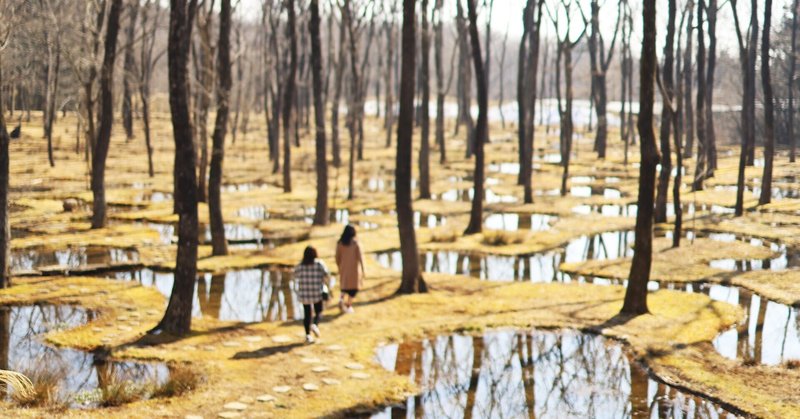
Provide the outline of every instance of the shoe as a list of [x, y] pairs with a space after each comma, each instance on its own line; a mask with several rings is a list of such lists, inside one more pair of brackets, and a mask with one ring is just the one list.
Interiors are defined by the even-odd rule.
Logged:
[[354, 310], [352, 306], [346, 308], [345, 313], [350, 314], [354, 313]]
[[319, 328], [316, 324], [312, 324], [310, 328], [312, 333], [317, 337], [320, 337], [320, 332]]
[[346, 308], [344, 304], [344, 300], [342, 299], [340, 299], [338, 305], [341, 312], [346, 312]]
[[310, 335], [306, 335], [305, 342], [306, 344], [310, 344], [314, 343], [314, 338]]

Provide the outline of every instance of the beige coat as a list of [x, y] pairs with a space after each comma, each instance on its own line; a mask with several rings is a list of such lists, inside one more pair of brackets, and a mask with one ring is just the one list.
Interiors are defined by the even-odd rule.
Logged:
[[335, 257], [339, 272], [340, 282], [340, 288], [343, 290], [357, 290], [361, 288], [363, 278], [361, 274], [363, 271], [363, 256], [359, 244], [354, 238], [350, 245], [345, 245], [341, 243], [337, 243], [336, 253]]

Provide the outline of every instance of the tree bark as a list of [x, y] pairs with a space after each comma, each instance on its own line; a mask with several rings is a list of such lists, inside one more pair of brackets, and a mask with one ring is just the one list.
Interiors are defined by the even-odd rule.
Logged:
[[675, 0], [668, 0], [668, 21], [666, 41], [663, 49], [664, 61], [661, 73], [665, 96], [663, 100], [660, 131], [661, 163], [657, 187], [654, 221], [658, 223], [665, 223], [667, 219], [667, 204], [672, 167], [670, 144], [670, 134], [671, 128], [674, 136], [677, 132], [677, 127], [671, 127], [672, 113], [666, 104], [674, 99], [674, 43], [676, 27], [676, 18], [677, 8]]
[[420, 271], [419, 257], [414, 226], [411, 186], [412, 164], [412, 143], [415, 69], [416, 65], [415, 36], [415, 0], [403, 0], [402, 47], [402, 57], [401, 61], [402, 69], [400, 80], [400, 103], [397, 139], [397, 146], [395, 176], [396, 185], [395, 194], [403, 269], [401, 283], [397, 294], [407, 294], [427, 291], [427, 287]]
[[687, 28], [687, 41], [683, 59], [684, 63], [683, 74], [683, 99], [684, 103], [683, 110], [683, 131], [686, 137], [683, 150], [683, 157], [687, 158], [691, 158], [693, 154], [695, 128], [692, 101], [692, 55], [693, 47], [692, 37], [694, 14], [693, 0], [689, 0], [689, 4], [687, 6], [689, 13]]
[[528, 88], [525, 77], [529, 51], [527, 44], [529, 38], [528, 34], [531, 29], [532, 24], [533, 6], [533, 0], [527, 0], [522, 14], [523, 24], [523, 31], [519, 44], [517, 68], [517, 114], [518, 122], [517, 126], [518, 142], [518, 151], [520, 166], [520, 171], [518, 177], [518, 185], [524, 185], [525, 174], [522, 168], [527, 160], [525, 155], [527, 135], [527, 103], [528, 103], [526, 95]]
[[152, 332], [163, 332], [175, 335], [186, 335], [190, 330], [194, 287], [197, 269], [198, 221], [196, 155], [188, 103], [189, 99], [187, 73], [188, 54], [194, 17], [197, 5], [197, 0], [171, 0], [168, 46], [168, 69], [170, 104], [177, 165], [175, 172], [177, 185], [175, 199], [179, 201], [178, 248], [173, 286], [168, 305], [164, 317]]
[[92, 158], [92, 166], [91, 187], [93, 195], [93, 212], [91, 225], [93, 229], [103, 228], [106, 224], [105, 171], [106, 161], [110, 145], [111, 130], [113, 121], [113, 99], [112, 95], [114, 63], [116, 56], [116, 47], [120, 16], [122, 7], [122, 0], [112, 0], [106, 25], [106, 33], [103, 62], [100, 74], [100, 120]]
[[422, 25], [420, 30], [421, 34], [421, 57], [420, 80], [422, 91], [420, 107], [419, 106], [421, 132], [420, 133], [419, 170], [419, 194], [420, 199], [431, 199], [430, 182], [430, 147], [429, 143], [430, 129], [429, 105], [430, 99], [429, 67], [430, 43], [430, 33], [428, 25], [428, 0], [422, 0], [421, 5]]
[[764, 7], [764, 18], [761, 48], [761, 71], [763, 98], [764, 114], [764, 139], [765, 143], [764, 152], [765, 163], [764, 164], [759, 204], [764, 205], [770, 203], [772, 190], [772, 179], [774, 152], [775, 145], [774, 130], [774, 96], [771, 82], [770, 67], [770, 40], [772, 0], [765, 0]]
[[217, 49], [217, 110], [215, 126], [212, 136], [212, 152], [210, 165], [208, 199], [209, 216], [212, 244], [212, 251], [214, 256], [227, 255], [228, 251], [222, 211], [221, 194], [225, 139], [228, 124], [230, 105], [230, 94], [232, 83], [230, 49], [231, 15], [231, 0], [221, 0], [220, 5], [219, 30]]
[[346, 50], [345, 46], [346, 36], [344, 22], [340, 22], [339, 31], [339, 51], [337, 60], [335, 65], [334, 94], [332, 102], [331, 117], [333, 166], [337, 168], [341, 167], [341, 149], [339, 133], [339, 108], [341, 101], [342, 88], [344, 77], [346, 54]]
[[713, 116], [713, 101], [714, 85], [716, 62], [716, 52], [717, 38], [716, 33], [717, 11], [717, 0], [709, 0], [707, 17], [708, 23], [709, 44], [707, 61], [706, 88], [706, 98], [705, 102], [706, 116], [705, 120], [706, 128], [707, 171], [703, 178], [709, 178], [714, 176], [714, 172], [717, 167], [717, 153], [715, 128]]
[[310, 8], [311, 16], [309, 22], [309, 30], [311, 37], [311, 67], [313, 82], [314, 108], [316, 133], [315, 141], [317, 186], [316, 209], [313, 224], [319, 226], [328, 224], [328, 183], [325, 125], [325, 108], [323, 98], [322, 73], [322, 56], [320, 34], [320, 16], [318, 0], [311, 0]]
[[443, 27], [442, 10], [444, 0], [436, 0], [435, 6], [434, 10], [436, 14], [435, 35], [435, 61], [436, 73], [437, 95], [437, 106], [435, 136], [435, 141], [439, 148], [440, 154], [440, 164], [446, 163], [446, 141], [444, 135], [445, 128], [444, 113], [445, 98], [446, 92], [444, 77], [443, 60]]
[[[9, 151], [9, 147], [10, 139], [7, 131], [4, 117], [3, 100], [0, 98], [0, 233], [1, 237], [0, 244], [0, 288], [7, 288], [11, 286], [10, 265], [10, 254], [11, 244], [8, 194], [9, 196], [9, 164], [10, 160]], [[2, 65], [0, 65], [0, 85], [2, 85]], [[0, 51], [0, 64], [2, 64], [2, 51]]]
[[656, 1], [645, 1], [643, 5], [643, 30], [642, 51], [640, 65], [640, 110], [637, 124], [641, 142], [640, 151], [641, 161], [639, 173], [638, 206], [635, 234], [634, 254], [624, 301], [621, 313], [631, 315], [640, 315], [648, 312], [647, 297], [647, 285], [649, 281], [652, 260], [653, 212], [654, 197], [653, 190], [659, 156], [653, 126], [654, 89], [656, 70]]
[[126, 40], [124, 56], [123, 98], [122, 103], [122, 113], [123, 125], [128, 140], [133, 139], [133, 120], [132, 97], [133, 93], [132, 84], [134, 83], [132, 71], [134, 64], [134, 54], [135, 30], [139, 7], [138, 1], [133, 1], [128, 4], [129, 16], [129, 20], [126, 35]]
[[477, 13], [474, 0], [467, 0], [468, 9], [469, 31], [471, 42], [473, 63], [475, 71], [479, 111], [477, 123], [475, 129], [475, 133], [472, 139], [475, 158], [474, 180], [473, 195], [469, 223], [464, 234], [475, 234], [482, 232], [482, 224], [484, 189], [484, 150], [487, 137], [488, 126], [487, 113], [488, 109], [487, 82], [484, 71], [481, 55], [480, 42], [477, 25]]
[[284, 136], [283, 157], [283, 190], [286, 194], [292, 192], [291, 173], [291, 149], [294, 130], [293, 124], [295, 115], [294, 103], [295, 97], [295, 87], [297, 68], [297, 52], [295, 4], [295, 0], [286, 0], [287, 16], [288, 14], [286, 33], [289, 40], [289, 67], [287, 71], [285, 85], [284, 84], [283, 113]]
[[698, 41], [697, 60], [697, 84], [696, 107], [696, 115], [697, 153], [694, 177], [692, 188], [693, 191], [703, 190], [703, 184], [705, 173], [705, 161], [707, 157], [706, 146], [706, 135], [707, 131], [706, 126], [706, 118], [707, 114], [705, 110], [706, 88], [705, 59], [706, 61], [705, 40], [705, 33], [702, 29], [703, 25], [703, 13], [705, 9], [705, 0], [700, 0], [698, 4], [697, 15], [697, 37]]
[[[739, 28], [738, 15], [736, 11], [736, 1], [731, 1], [740, 49], [740, 57], [744, 77], [743, 84], [743, 95], [742, 114], [743, 134], [737, 180], [737, 195], [734, 213], [737, 217], [743, 215], [745, 180], [745, 167], [752, 164], [751, 150], [754, 146], [755, 138], [755, 101], [756, 91], [755, 74], [758, 27], [757, 12], [751, 13], [748, 42], [745, 44]], [[751, 10], [757, 10], [757, 0], [751, 0]]]
[[789, 74], [787, 86], [788, 94], [788, 127], [787, 127], [790, 146], [790, 162], [794, 163], [796, 160], [796, 139], [794, 135], [794, 93], [796, 82], [795, 82], [797, 50], [798, 14], [798, 9], [800, 6], [800, 1], [794, 0], [792, 4], [792, 19], [791, 42], [791, 53], [789, 59]]
[[[538, 67], [540, 43], [540, 27], [544, 5], [543, 0], [536, 2], [528, 2], [530, 9], [531, 26], [528, 32], [529, 44], [527, 58], [527, 66], [525, 86], [528, 93], [523, 101], [527, 101], [524, 121], [518, 123], [525, 126], [525, 138], [521, 145], [523, 150], [520, 171], [522, 178], [524, 203], [533, 203], [532, 177], [533, 173], [533, 146], [535, 135], [535, 127], [534, 123], [536, 110], [537, 84]], [[536, 13], [534, 21], [534, 6]]]

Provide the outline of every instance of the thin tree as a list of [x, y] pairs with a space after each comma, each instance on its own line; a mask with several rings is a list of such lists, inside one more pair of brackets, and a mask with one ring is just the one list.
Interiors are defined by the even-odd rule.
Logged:
[[452, 71], [453, 61], [457, 48], [453, 48], [453, 52], [451, 58], [451, 68], [446, 84], [444, 79], [443, 56], [443, 37], [444, 39], [443, 26], [442, 9], [444, 4], [444, 0], [435, 0], [434, 12], [435, 18], [434, 30], [435, 32], [435, 50], [434, 55], [436, 76], [437, 96], [436, 126], [435, 131], [435, 141], [439, 148], [440, 154], [440, 163], [445, 163], [447, 159], [446, 150], [446, 141], [444, 136], [445, 128], [444, 113], [445, 97], [450, 88], [453, 78], [454, 71]]
[[[156, 38], [156, 33], [161, 15], [159, 6], [152, 0], [148, 0], [143, 6], [141, 13], [141, 20], [142, 34], [140, 42], [140, 57], [138, 71], [138, 87], [142, 110], [142, 119], [144, 127], [145, 143], [147, 151], [148, 165], [148, 173], [151, 178], [154, 177], [153, 154], [153, 148], [151, 142], [150, 111], [150, 86], [153, 72], [157, 63], [166, 51], [165, 49], [154, 57], [153, 54]], [[152, 21], [150, 19], [152, 13]]]
[[[654, 219], [656, 223], [663, 223], [667, 221], [667, 203], [672, 167], [670, 135], [672, 129], [673, 135], [677, 135], [677, 126], [671, 127], [673, 113], [664, 106], [661, 117], [660, 133], [661, 161], [656, 195]], [[665, 104], [674, 99], [674, 44], [676, 29], [676, 19], [677, 11], [676, 0], [668, 0], [668, 19], [666, 39], [663, 49], [664, 59], [660, 75], [663, 83], [663, 90], [662, 95]], [[682, 170], [678, 166], [678, 171]]]
[[107, 156], [110, 148], [111, 131], [113, 120], [113, 99], [112, 95], [114, 64], [116, 53], [117, 36], [119, 31], [122, 0], [112, 0], [106, 25], [106, 31], [103, 62], [101, 69], [99, 86], [100, 92], [100, 117], [98, 130], [92, 157], [92, 166], [91, 187], [93, 195], [93, 212], [91, 225], [93, 229], [104, 228], [106, 223], [105, 173]]
[[297, 45], [296, 17], [295, 12], [295, 0], [286, 0], [287, 18], [287, 23], [286, 32], [289, 43], [289, 65], [284, 86], [283, 109], [284, 143], [283, 150], [283, 190], [286, 194], [292, 192], [291, 173], [291, 146], [294, 129], [293, 124], [295, 116], [295, 86], [297, 75], [298, 58]]
[[737, 0], [730, 0], [739, 48], [743, 77], [743, 89], [741, 114], [743, 131], [739, 164], [738, 168], [736, 202], [734, 212], [737, 217], [743, 215], [745, 180], [745, 168], [748, 164], [750, 159], [750, 149], [754, 147], [755, 137], [755, 101], [756, 89], [755, 74], [758, 31], [757, 6], [757, 0], [751, 0], [751, 13], [748, 31], [749, 36], [746, 44], [740, 27], [737, 6]]
[[499, 86], [498, 101], [498, 111], [501, 122], [501, 127], [505, 130], [506, 124], [505, 117], [503, 112], [504, 96], [504, 87], [505, 61], [508, 38], [509, 33], [508, 28], [503, 38], [498, 67], [500, 69], [499, 73], [498, 88]]
[[193, 23], [197, 7], [197, 0], [171, 0], [168, 45], [168, 71], [170, 106], [175, 147], [176, 181], [175, 199], [179, 201], [178, 247], [173, 285], [168, 305], [163, 318], [151, 332], [156, 333], [163, 332], [175, 335], [186, 335], [190, 330], [194, 287], [197, 270], [198, 220], [196, 156], [189, 109], [188, 74], [187, 68]]
[[693, 48], [692, 34], [694, 27], [694, 4], [693, 0], [689, 0], [686, 6], [689, 14], [686, 27], [687, 39], [683, 59], [683, 71], [682, 75], [683, 81], [683, 100], [684, 104], [683, 108], [683, 125], [682, 130], [685, 134], [685, 138], [683, 150], [683, 157], [687, 158], [691, 158], [693, 153], [695, 128], [692, 101], [692, 60]]
[[[487, 82], [483, 67], [477, 23], [477, 13], [474, 0], [467, 0], [469, 27], [469, 34], [471, 42], [472, 56], [475, 73], [479, 110], [475, 133], [471, 139], [475, 157], [475, 167], [473, 177], [474, 181], [472, 202], [469, 222], [464, 234], [474, 234], [482, 232], [483, 203], [484, 193], [484, 150], [488, 135], [488, 111]], [[465, 90], [471, 86], [464, 86]]]
[[192, 47], [196, 77], [195, 89], [194, 112], [195, 141], [199, 149], [198, 200], [202, 202], [207, 202], [207, 171], [209, 162], [208, 149], [208, 119], [215, 82], [215, 71], [214, 67], [215, 47], [212, 41], [212, 32], [215, 1], [202, 1], [200, 5], [200, 11], [197, 15], [196, 23], [199, 42], [197, 46]]
[[210, 166], [208, 190], [208, 204], [213, 256], [225, 255], [228, 253], [222, 210], [221, 193], [225, 139], [228, 123], [230, 104], [230, 94], [232, 83], [230, 50], [231, 14], [231, 0], [221, 0], [220, 4], [219, 25], [217, 49], [217, 110], [214, 130], [212, 136], [212, 150]]
[[310, 7], [311, 16], [309, 22], [309, 30], [311, 37], [311, 68], [313, 81], [314, 108], [316, 133], [315, 142], [316, 157], [317, 191], [315, 214], [313, 222], [314, 225], [322, 226], [328, 224], [328, 182], [325, 125], [325, 108], [323, 98], [322, 73], [322, 56], [320, 34], [320, 16], [318, 0], [311, 0]]
[[706, 171], [705, 164], [707, 157], [707, 153], [706, 149], [707, 145], [706, 138], [707, 131], [706, 126], [706, 120], [707, 114], [705, 110], [706, 91], [707, 87], [707, 80], [705, 72], [706, 55], [705, 46], [705, 33], [703, 30], [703, 14], [706, 8], [704, 0], [699, 0], [697, 10], [697, 39], [698, 43], [697, 56], [697, 85], [696, 108], [696, 130], [698, 147], [695, 168], [694, 178], [692, 186], [693, 191], [703, 190], [703, 183]]
[[656, 1], [645, 1], [643, 5], [643, 29], [642, 50], [640, 64], [640, 107], [637, 125], [641, 142], [640, 152], [641, 160], [639, 174], [638, 207], [635, 231], [634, 253], [623, 306], [621, 312], [630, 315], [640, 315], [648, 312], [647, 297], [647, 287], [650, 277], [652, 254], [654, 187], [656, 175], [656, 167], [660, 158], [656, 143], [653, 120], [654, 89], [656, 74]]
[[537, 2], [529, 1], [526, 7], [531, 8], [529, 12], [531, 21], [528, 25], [532, 26], [528, 32], [529, 44], [526, 62], [525, 78], [523, 83], [526, 93], [522, 102], [526, 102], [524, 120], [518, 123], [525, 126], [525, 139], [520, 145], [523, 151], [520, 167], [520, 172], [522, 179], [524, 203], [533, 203], [532, 179], [533, 169], [533, 146], [535, 134], [535, 128], [534, 124], [536, 109], [537, 83], [541, 29], [541, 24], [544, 5], [544, 0], [540, 0]]
[[708, 25], [707, 31], [709, 38], [708, 53], [706, 71], [706, 80], [705, 84], [706, 88], [705, 108], [706, 114], [705, 121], [706, 137], [705, 135], [707, 157], [706, 158], [707, 163], [706, 172], [704, 178], [712, 178], [717, 167], [717, 152], [715, 127], [713, 115], [713, 100], [717, 54], [717, 42], [716, 27], [718, 7], [717, 6], [717, 0], [709, 0], [707, 10], [706, 8]]
[[402, 47], [400, 86], [400, 98], [398, 124], [395, 178], [396, 185], [395, 190], [396, 207], [403, 269], [401, 283], [397, 293], [402, 294], [408, 294], [427, 291], [427, 287], [420, 271], [419, 257], [414, 226], [411, 186], [412, 164], [412, 143], [414, 92], [416, 59], [415, 42], [415, 0], [403, 0]]
[[420, 146], [418, 166], [419, 172], [419, 199], [430, 199], [431, 195], [430, 186], [430, 147], [429, 143], [430, 131], [430, 119], [429, 115], [430, 89], [429, 75], [430, 71], [429, 59], [430, 53], [430, 35], [428, 13], [428, 0], [422, 0], [421, 7], [422, 24], [420, 30], [421, 44], [420, 82], [422, 91], [421, 100], [418, 112], [420, 117]]
[[133, 106], [132, 102], [133, 90], [132, 86], [135, 82], [132, 70], [134, 67], [134, 45], [136, 40], [135, 33], [137, 19], [139, 8], [139, 1], [130, 1], [128, 5], [128, 26], [126, 32], [126, 43], [124, 46], [124, 66], [123, 89], [122, 112], [123, 125], [128, 139], [133, 139]]
[[341, 147], [339, 133], [339, 110], [344, 78], [347, 48], [345, 48], [346, 36], [345, 24], [340, 20], [339, 29], [339, 43], [338, 56], [333, 66], [335, 70], [334, 83], [334, 91], [331, 108], [331, 121], [333, 164], [338, 169], [341, 165]]
[[[0, 234], [3, 234], [0, 238], [0, 288], [7, 288], [11, 286], [10, 265], [10, 255], [11, 243], [9, 213], [9, 164], [10, 160], [9, 149], [10, 138], [6, 128], [5, 117], [3, 106], [5, 98], [0, 98]], [[3, 28], [3, 30], [0, 46], [0, 64], [2, 64], [2, 52], [9, 40], [10, 26]], [[0, 65], [0, 85], [2, 85], [2, 65]]]
[[606, 151], [608, 131], [607, 112], [607, 92], [606, 75], [612, 60], [620, 24], [621, 15], [617, 14], [617, 20], [611, 42], [606, 53], [605, 41], [600, 30], [600, 5], [598, 0], [591, 0], [591, 33], [589, 39], [590, 65], [592, 73], [592, 98], [597, 118], [597, 127], [594, 147], [601, 159], [606, 158]]
[[787, 128], [790, 145], [790, 162], [794, 163], [796, 160], [796, 139], [794, 135], [794, 92], [796, 84], [795, 77], [796, 72], [797, 50], [798, 14], [798, 10], [800, 7], [800, 1], [794, 0], [792, 4], [792, 19], [791, 42], [791, 53], [789, 59], [789, 74], [787, 86], [788, 94], [788, 115]]
[[395, 56], [394, 21], [397, 5], [397, 0], [391, 2], [390, 16], [391, 18], [384, 21], [384, 29], [386, 40], [386, 56], [387, 62], [384, 77], [385, 101], [384, 107], [385, 119], [384, 126], [386, 130], [386, 148], [391, 147], [392, 136], [394, 121], [394, 93], [395, 87], [392, 76], [395, 70]]
[[523, 30], [518, 49], [517, 70], [517, 84], [516, 88], [517, 100], [517, 117], [518, 121], [517, 128], [519, 161], [521, 169], [518, 176], [518, 184], [523, 186], [525, 176], [522, 167], [526, 165], [525, 149], [526, 149], [525, 143], [527, 138], [527, 117], [528, 113], [527, 108], [527, 99], [526, 70], [529, 52], [528, 43], [529, 35], [533, 21], [533, 8], [534, 0], [527, 0], [522, 12]]
[[761, 47], [761, 71], [763, 98], [764, 116], [764, 139], [765, 143], [764, 152], [764, 164], [759, 203], [761, 206], [767, 204], [771, 201], [772, 189], [773, 166], [775, 142], [774, 133], [774, 97], [770, 73], [770, 41], [771, 19], [772, 0], [765, 0], [764, 9], [764, 18]]

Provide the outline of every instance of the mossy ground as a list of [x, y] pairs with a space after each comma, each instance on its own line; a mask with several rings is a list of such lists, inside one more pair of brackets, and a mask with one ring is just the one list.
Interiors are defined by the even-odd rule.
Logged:
[[[87, 349], [106, 346], [115, 357], [188, 363], [207, 378], [198, 389], [180, 397], [142, 401], [114, 408], [60, 412], [66, 417], [180, 417], [191, 413], [214, 417], [226, 403], [242, 399], [248, 402], [247, 417], [304, 417], [339, 416], [399, 401], [416, 390], [405, 378], [385, 371], [372, 361], [375, 348], [382, 343], [452, 332], [469, 333], [496, 327], [576, 328], [622, 339], [662, 380], [695, 391], [747, 413], [770, 417], [800, 416], [800, 396], [796, 389], [800, 371], [777, 367], [748, 367], [718, 355], [709, 343], [717, 333], [742, 320], [742, 309], [703, 296], [664, 290], [650, 294], [650, 314], [632, 319], [618, 317], [625, 289], [615, 286], [484, 282], [460, 276], [425, 275], [432, 292], [424, 295], [394, 296], [400, 274], [384, 268], [368, 257], [368, 278], [353, 315], [341, 316], [336, 309], [327, 312], [322, 327], [324, 335], [317, 345], [302, 346], [302, 328], [298, 322], [235, 323], [203, 317], [193, 319], [192, 334], [180, 339], [144, 336], [159, 320], [167, 301], [155, 290], [135, 283], [88, 277], [14, 278], [14, 287], [0, 292], [0, 304], [70, 303], [96, 310], [100, 315], [85, 326], [46, 335], [51, 344]], [[164, 270], [174, 266], [175, 245], [166, 242], [149, 224], [175, 223], [171, 202], [154, 199], [172, 190], [172, 143], [167, 113], [154, 115], [156, 177], [148, 178], [142, 136], [129, 141], [115, 133], [108, 164], [109, 228], [89, 231], [91, 193], [87, 193], [88, 167], [81, 154], [74, 153], [75, 119], [69, 116], [57, 123], [55, 169], [48, 166], [37, 120], [25, 125], [23, 140], [12, 144], [12, 227], [26, 233], [11, 241], [14, 249], [36, 246], [107, 245], [136, 248], [143, 266]], [[522, 255], [553, 249], [586, 234], [632, 229], [634, 218], [578, 214], [575, 206], [626, 205], [635, 202], [638, 154], [632, 147], [628, 167], [622, 165], [621, 145], [614, 140], [606, 161], [595, 160], [590, 139], [579, 139], [571, 168], [572, 185], [602, 190], [599, 196], [557, 196], [561, 167], [541, 157], [558, 151], [556, 136], [537, 131], [537, 168], [534, 175], [535, 204], [489, 203], [486, 211], [558, 215], [550, 230], [523, 234], [520, 242], [488, 246], [481, 236], [462, 237], [470, 202], [415, 201], [415, 211], [447, 217], [446, 227], [455, 233], [452, 241], [434, 241], [435, 229], [418, 229], [420, 248], [479, 254]], [[199, 270], [213, 272], [296, 263], [306, 245], [315, 245], [330, 265], [340, 225], [312, 228], [303, 220], [315, 200], [312, 132], [301, 130], [301, 146], [293, 151], [293, 193], [282, 193], [280, 173], [271, 173], [262, 120], [252, 117], [250, 132], [242, 134], [226, 150], [223, 202], [226, 222], [255, 228], [278, 245], [264, 250], [233, 249], [230, 256], [211, 258], [208, 246], [200, 246]], [[356, 163], [355, 199], [347, 200], [345, 167], [329, 170], [332, 208], [349, 210], [352, 221], [370, 222], [378, 228], [358, 232], [363, 248], [370, 254], [399, 247], [393, 211], [394, 150], [383, 146], [384, 135], [377, 120], [367, 120], [365, 160]], [[707, 267], [713, 259], [771, 257], [769, 249], [741, 243], [722, 246], [705, 238], [671, 251], [663, 241], [658, 241], [653, 275], [667, 281], [711, 280], [720, 277], [786, 303], [800, 300], [792, 272], [779, 277], [756, 273], [736, 275]], [[702, 210], [683, 222], [699, 231], [719, 231], [796, 246], [800, 200], [784, 199], [736, 219]], [[463, 157], [464, 135], [449, 137], [453, 127], [448, 124], [448, 163], [439, 166], [434, 149], [432, 192], [436, 195], [470, 187], [472, 162]], [[684, 195], [684, 203], [730, 207], [733, 159], [725, 157], [706, 192]], [[493, 142], [487, 146], [488, 164], [516, 161], [513, 126], [492, 126]], [[493, 195], [522, 197], [514, 175], [486, 166]], [[564, 267], [576, 272], [626, 278], [626, 260]], [[34, 417], [51, 414], [37, 409], [19, 409], [7, 403], [3, 406], [11, 416]], [[354, 379], [345, 364], [362, 363], [369, 379]], [[799, 169], [779, 161], [775, 177], [793, 176]], [[327, 373], [312, 373], [315, 358], [332, 369]], [[317, 392], [304, 392], [300, 386], [310, 381], [321, 385]], [[276, 402], [260, 403], [252, 400], [266, 393], [276, 397]], [[65, 212], [64, 199], [74, 199], [83, 205]], [[320, 384], [321, 377], [340, 379], [340, 386]], [[247, 214], [260, 207], [269, 215], [260, 219]], [[603, 197], [603, 188], [619, 190], [619, 197]], [[288, 394], [274, 393], [273, 386], [290, 385]], [[200, 222], [208, 221], [206, 205], [200, 205]], [[759, 171], [749, 168], [748, 177], [757, 177]]]

